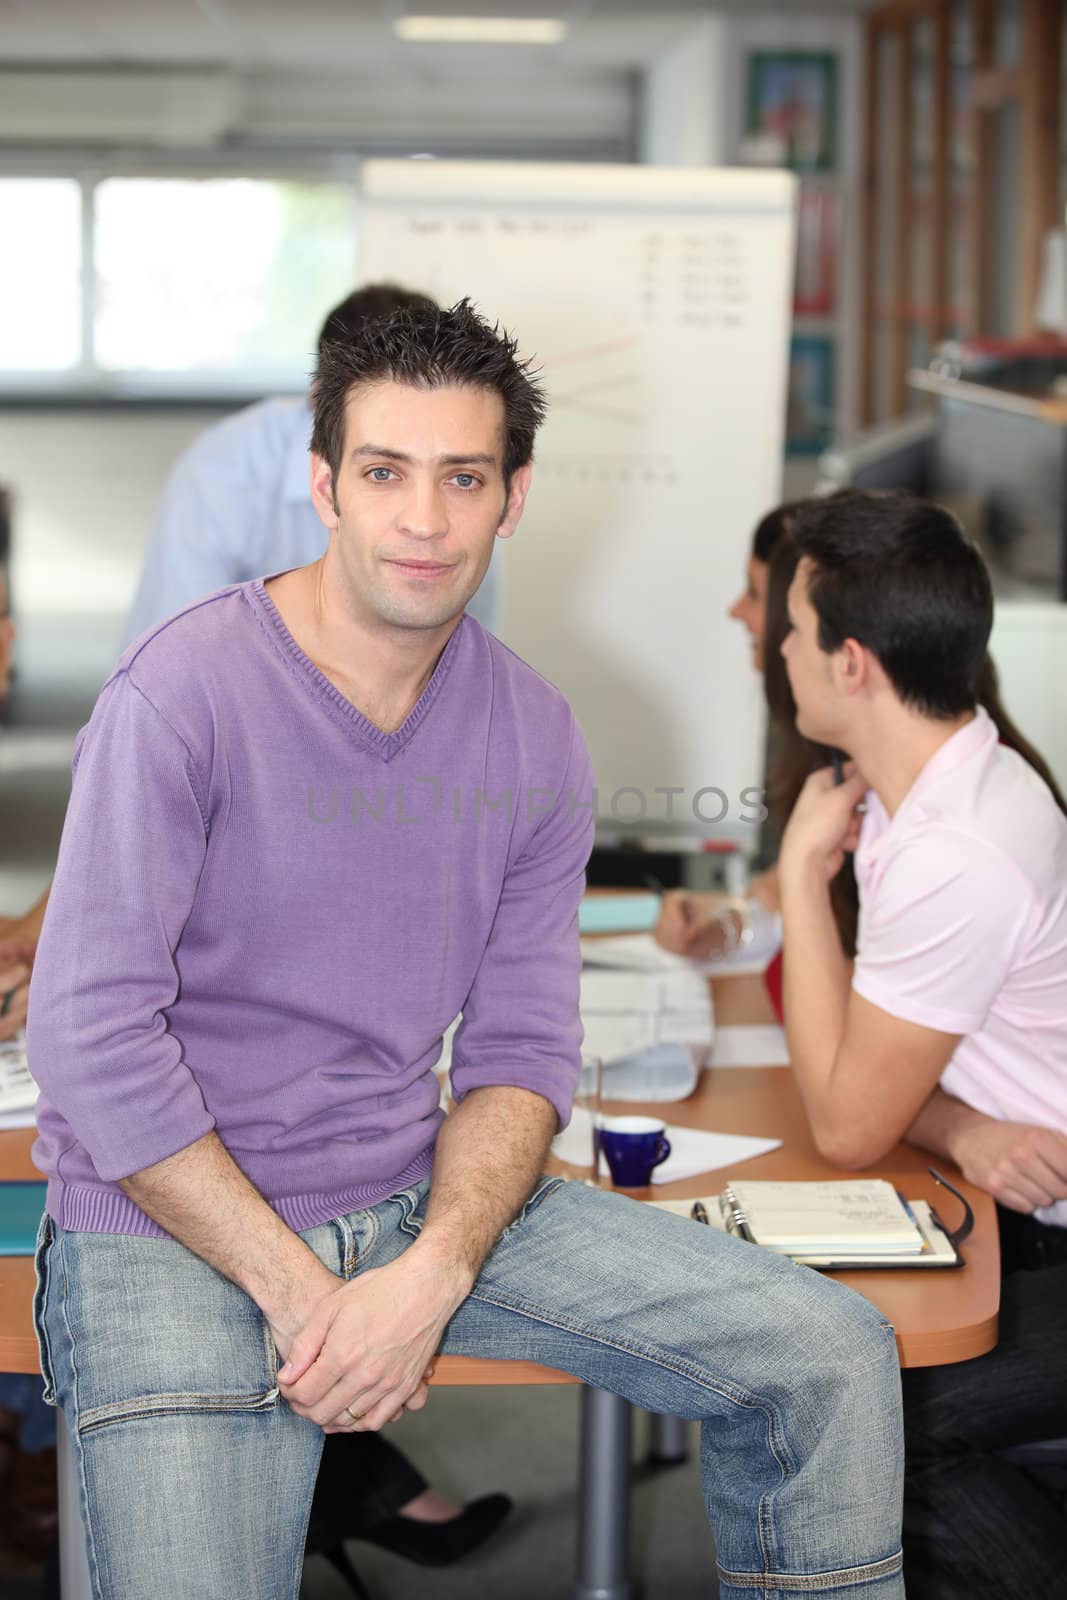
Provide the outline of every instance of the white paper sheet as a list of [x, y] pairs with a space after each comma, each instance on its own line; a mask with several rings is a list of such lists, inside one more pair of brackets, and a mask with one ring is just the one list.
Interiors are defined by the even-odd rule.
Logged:
[[[666, 1136], [671, 1144], [671, 1156], [653, 1172], [653, 1184], [667, 1183], [742, 1162], [779, 1147], [781, 1140], [749, 1136], [710, 1132], [667, 1125]], [[553, 1153], [564, 1162], [592, 1171], [592, 1117], [584, 1107], [575, 1107], [570, 1125], [553, 1142]], [[601, 1157], [601, 1172], [606, 1175], [606, 1165]]]
[[716, 1027], [711, 1056], [711, 1067], [788, 1066], [790, 1061], [784, 1029], [776, 1025], [735, 1025]]
[[666, 1135], [671, 1144], [671, 1154], [665, 1162], [654, 1170], [652, 1180], [654, 1184], [663, 1184], [739, 1163], [780, 1147], [781, 1140], [667, 1126]]
[[552, 1152], [559, 1159], [574, 1166], [592, 1168], [592, 1147], [593, 1127], [591, 1113], [582, 1106], [574, 1106], [569, 1126], [552, 1141]]
[[689, 971], [712, 975], [736, 975], [759, 974], [764, 971], [770, 958], [767, 952], [757, 953], [754, 958], [743, 950], [730, 957], [704, 961], [692, 961], [668, 952], [655, 942], [651, 934], [639, 933], [606, 939], [584, 938], [580, 941], [583, 962], [591, 966], [605, 967], [634, 972], [669, 973]]

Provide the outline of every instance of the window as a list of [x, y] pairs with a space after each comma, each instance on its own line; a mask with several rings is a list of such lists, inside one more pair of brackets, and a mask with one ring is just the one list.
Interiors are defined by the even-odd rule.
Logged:
[[267, 181], [247, 178], [197, 179], [111, 178], [96, 186], [94, 201], [96, 296], [94, 338], [96, 364], [109, 371], [230, 375], [306, 379], [312, 365], [315, 339], [323, 314], [352, 287], [354, 272], [354, 201], [352, 189], [336, 184]]
[[82, 205], [80, 185], [71, 178], [0, 178], [0, 236], [4, 240], [0, 256], [0, 371], [30, 374], [68, 372], [79, 365], [81, 349], [81, 261]]
[[93, 395], [222, 393], [303, 387], [312, 368], [316, 335], [323, 316], [355, 283], [355, 185], [306, 177], [212, 176], [0, 177], [0, 233], [6, 244], [0, 263], [0, 387]]

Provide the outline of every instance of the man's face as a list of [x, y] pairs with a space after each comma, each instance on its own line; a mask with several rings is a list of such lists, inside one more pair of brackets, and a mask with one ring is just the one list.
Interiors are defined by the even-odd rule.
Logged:
[[809, 575], [812, 569], [810, 560], [804, 556], [799, 563], [788, 593], [787, 603], [790, 627], [781, 647], [790, 684], [797, 707], [797, 728], [805, 737], [820, 743], [834, 745], [840, 732], [837, 715], [840, 709], [834, 681], [833, 656], [821, 649], [818, 640], [818, 618], [808, 596]]
[[407, 629], [434, 629], [458, 616], [478, 587], [488, 567], [495, 538], [510, 536], [519, 520], [530, 476], [529, 466], [516, 471], [506, 492], [503, 473], [504, 405], [497, 393], [467, 386], [424, 390], [388, 381], [355, 389], [347, 399], [344, 453], [335, 482], [323, 458], [312, 456], [312, 490], [318, 512], [330, 530], [354, 611], [365, 620]]

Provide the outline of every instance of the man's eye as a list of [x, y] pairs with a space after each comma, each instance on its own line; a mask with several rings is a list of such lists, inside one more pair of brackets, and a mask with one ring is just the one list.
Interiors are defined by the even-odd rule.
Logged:
[[392, 476], [391, 469], [383, 467], [378, 467], [371, 470], [369, 475], [372, 481], [383, 483], [389, 481]]
[[470, 489], [476, 487], [479, 481], [473, 474], [467, 473], [457, 473], [454, 477], [455, 483], [462, 489]]

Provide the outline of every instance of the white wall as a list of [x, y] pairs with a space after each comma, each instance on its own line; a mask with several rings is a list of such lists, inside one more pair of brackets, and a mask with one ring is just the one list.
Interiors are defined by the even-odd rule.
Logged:
[[731, 26], [724, 17], [703, 19], [648, 68], [643, 81], [639, 129], [640, 161], [661, 166], [721, 166], [729, 163], [730, 135], [723, 84]]
[[223, 413], [214, 411], [23, 411], [0, 412], [0, 482], [15, 493], [12, 593], [19, 630], [15, 655], [21, 680], [35, 687], [78, 680], [90, 694], [106, 675], [116, 655], [121, 624], [132, 595], [160, 493], [172, 462], [200, 430]]
[[1007, 601], [997, 604], [990, 648], [997, 666], [1003, 703], [1024, 735], [1046, 759], [1062, 789], [1067, 793], [1067, 604]]

